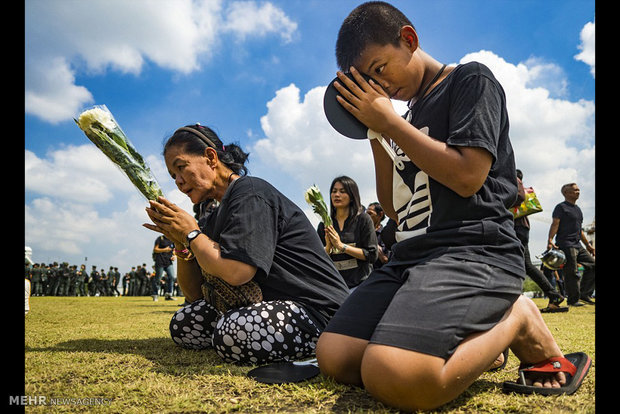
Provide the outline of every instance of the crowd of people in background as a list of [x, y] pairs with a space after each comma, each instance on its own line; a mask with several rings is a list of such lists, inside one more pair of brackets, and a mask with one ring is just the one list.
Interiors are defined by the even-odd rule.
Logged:
[[[153, 281], [156, 277], [155, 264], [150, 270], [145, 263], [133, 267], [122, 275], [116, 267], [110, 266], [107, 271], [102, 267], [98, 269], [94, 264], [89, 271], [85, 265], [70, 265], [66, 262], [59, 263], [55, 262], [47, 264], [43, 263], [31, 263], [25, 262], [25, 278], [29, 280], [31, 285], [31, 296], [153, 296]], [[164, 296], [166, 292], [166, 285], [172, 281], [173, 291], [166, 299], [172, 296], [182, 296], [174, 277], [166, 274], [161, 277], [157, 286], [157, 294]]]

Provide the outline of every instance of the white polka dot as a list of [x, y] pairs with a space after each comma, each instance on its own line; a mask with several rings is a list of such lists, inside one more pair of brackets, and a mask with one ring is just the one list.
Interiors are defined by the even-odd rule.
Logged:
[[263, 311], [262, 310], [261, 315], [263, 318], [267, 318], [269, 317], [269, 313], [267, 311]]
[[201, 336], [201, 333], [200, 332], [196, 330], [192, 330], [191, 333], [193, 335], [197, 337]]
[[276, 332], [274, 335], [275, 339], [279, 342], [283, 342], [284, 341], [284, 337], [281, 332]]
[[261, 338], [259, 333], [255, 331], [251, 333], [251, 335], [254, 340], [259, 340]]
[[300, 310], [295, 304], [291, 304], [290, 307], [290, 308], [293, 312], [298, 313], [300, 312]]
[[204, 327], [202, 325], [198, 324], [193, 324], [194, 329], [199, 331], [204, 330]]
[[294, 332], [293, 331], [293, 327], [289, 324], [286, 324], [285, 327], [286, 331], [290, 333]]
[[267, 341], [262, 341], [261, 345], [263, 349], [265, 349], [267, 351], [271, 351], [272, 349], [272, 348], [271, 344]]
[[236, 335], [238, 339], [243, 341], [246, 340], [247, 336], [246, 332], [241, 330], [239, 331], [238, 331]]
[[253, 342], [251, 346], [252, 346], [253, 349], [257, 350], [257, 351], [261, 349], [261, 347], [259, 343], [255, 342]]
[[254, 330], [253, 327], [254, 326], [250, 323], [246, 323], [244, 327], [247, 332], [250, 332]]
[[236, 354], [240, 354], [241, 353], [241, 349], [240, 348], [236, 346], [232, 346], [231, 349], [232, 352]]
[[178, 312], [175, 318], [178, 321], [182, 321], [184, 319], [185, 315], [183, 313], [179, 312], [179, 314]]
[[195, 319], [200, 322], [204, 320], [204, 317], [201, 315], [196, 315]]
[[230, 319], [233, 319], [234, 320], [238, 318], [239, 317], [239, 313], [238, 312], [234, 312], [234, 313], [230, 315]]
[[240, 326], [245, 324], [246, 322], [246, 318], [242, 316], [238, 318], [237, 322]]
[[280, 312], [276, 312], [278, 313], [276, 315], [278, 319], [283, 320], [284, 320], [284, 314]]
[[225, 345], [226, 344], [228, 346], [232, 346], [234, 343], [233, 339], [228, 335], [224, 335], [222, 339]]

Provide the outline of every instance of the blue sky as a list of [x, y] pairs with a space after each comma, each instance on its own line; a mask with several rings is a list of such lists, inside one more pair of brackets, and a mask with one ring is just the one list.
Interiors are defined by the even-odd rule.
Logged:
[[[334, 176], [346, 174], [358, 181], [364, 205], [375, 201], [373, 168], [368, 143], [345, 139], [331, 129], [324, 118], [321, 101], [324, 90], [337, 71], [333, 48], [341, 21], [360, 2], [347, 0], [197, 1], [26, 0], [25, 11], [25, 241], [33, 250], [33, 259], [39, 262], [64, 261], [101, 267], [118, 266], [121, 272], [144, 262], [150, 265], [152, 245], [156, 234], [143, 228], [146, 202], [123, 175], [90, 143], [73, 121], [82, 110], [105, 103], [136, 148], [147, 158], [167, 197], [190, 211], [192, 205], [174, 186], [162, 163], [162, 143], [177, 127], [197, 122], [214, 128], [225, 143], [236, 142], [250, 152], [249, 173], [267, 179], [304, 209], [314, 224], [318, 222], [303, 201], [303, 191], [315, 182], [325, 193]], [[594, 1], [576, 0], [422, 0], [418, 1], [393, 1], [412, 21], [419, 34], [422, 48], [437, 60], [452, 65], [476, 59], [489, 66], [506, 89], [517, 166], [525, 172], [524, 184], [535, 188], [545, 211], [532, 217], [530, 250], [534, 256], [543, 252], [553, 206], [562, 201], [559, 187], [574, 180], [583, 189], [580, 204], [586, 225], [594, 219], [594, 17]]]

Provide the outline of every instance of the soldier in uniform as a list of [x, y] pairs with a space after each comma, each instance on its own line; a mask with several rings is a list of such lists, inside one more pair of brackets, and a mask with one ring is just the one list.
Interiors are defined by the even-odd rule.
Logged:
[[83, 296], [87, 296], [87, 292], [86, 288], [88, 280], [88, 275], [84, 264], [82, 264], [79, 271], [77, 271], [75, 282], [76, 288], [76, 295]]
[[57, 296], [58, 285], [59, 281], [58, 280], [59, 275], [58, 274], [58, 262], [53, 262], [50, 266], [48, 273], [48, 288], [47, 295], [52, 296]]
[[40, 296], [44, 296], [47, 294], [48, 288], [48, 275], [49, 265], [45, 265], [44, 263], [41, 263], [40, 267], [41, 277], [41, 289]]
[[62, 262], [57, 272], [57, 296], [67, 296], [67, 291], [70, 273], [70, 270], [67, 262]]
[[136, 273], [139, 284], [136, 295], [142, 296], [145, 295], [145, 290], [148, 286], [148, 277], [146, 271], [146, 264], [141, 265], [143, 266], [138, 265], [137, 268]]
[[93, 265], [90, 273], [89, 284], [89, 292], [91, 296], [95, 296], [99, 289], [100, 274], [99, 273], [96, 269], [96, 265]]
[[110, 294], [110, 289], [109, 280], [110, 276], [108, 272], [107, 274], [103, 268], [101, 268], [100, 276], [101, 274], [100, 283], [100, 291], [101, 291], [100, 295], [103, 296], [109, 296]]
[[129, 289], [129, 282], [130, 278], [129, 273], [125, 273], [125, 274], [122, 279], [122, 296], [127, 296], [129, 292], [128, 287]]
[[39, 263], [35, 263], [32, 268], [31, 273], [32, 296], [42, 296], [42, 287], [41, 276], [42, 270]]

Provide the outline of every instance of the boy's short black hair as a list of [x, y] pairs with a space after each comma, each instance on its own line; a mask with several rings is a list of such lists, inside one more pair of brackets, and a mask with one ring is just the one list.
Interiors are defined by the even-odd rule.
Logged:
[[398, 47], [401, 27], [408, 25], [414, 27], [409, 19], [399, 10], [386, 2], [378, 1], [371, 1], [360, 5], [353, 10], [343, 22], [339, 31], [336, 46], [336, 57], [339, 68], [344, 71], [348, 71], [355, 63], [367, 46], [374, 43], [381, 45], [392, 44]]

